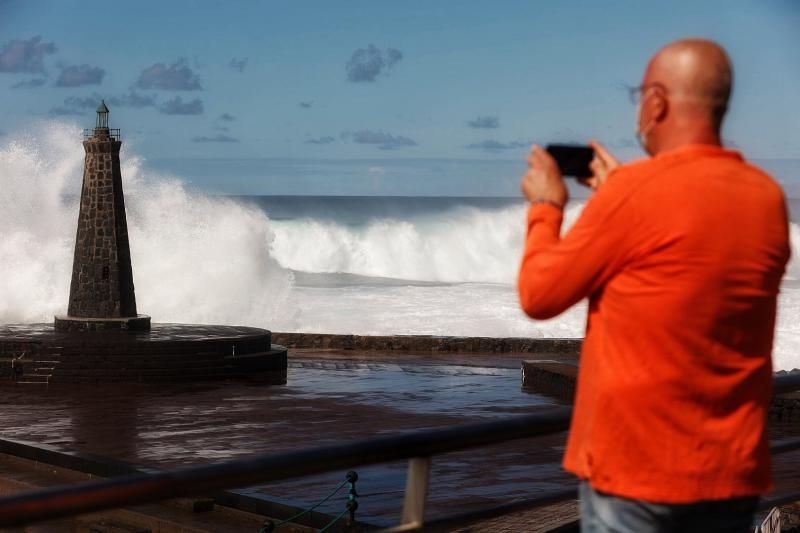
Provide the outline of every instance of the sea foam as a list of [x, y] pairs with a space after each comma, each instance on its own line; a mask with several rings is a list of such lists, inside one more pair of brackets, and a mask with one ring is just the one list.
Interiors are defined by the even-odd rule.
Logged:
[[[276, 330], [337, 333], [563, 337], [582, 337], [585, 320], [585, 302], [552, 320], [533, 323], [518, 309], [514, 281], [524, 238], [525, 210], [523, 204], [491, 208], [463, 205], [436, 212], [403, 216], [394, 211], [357, 224], [308, 216], [270, 221], [265, 211], [252, 204], [189, 190], [181, 179], [145, 172], [141, 162], [124, 144], [122, 168], [138, 307], [158, 322], [223, 323], [267, 327]], [[26, 133], [0, 138], [0, 323], [47, 322], [66, 310], [83, 160], [79, 129], [62, 123], [46, 123]], [[791, 261], [780, 299], [775, 355], [776, 368], [789, 369], [800, 366], [800, 261]], [[790, 226], [795, 258], [800, 237], [800, 227]], [[577, 204], [568, 208], [567, 225], [578, 216], [582, 206]]]
[[[143, 175], [139, 159], [123, 148], [122, 166], [138, 311], [151, 315], [154, 321], [247, 324], [265, 324], [280, 313], [292, 313], [287, 297], [291, 289], [292, 273], [278, 264], [268, 252], [273, 236], [267, 216], [259, 209], [240, 205], [232, 200], [192, 192], [178, 179]], [[0, 152], [0, 323], [51, 321], [54, 314], [66, 312], [83, 164], [80, 130], [66, 124], [50, 123], [41, 125], [28, 134], [2, 138]]]

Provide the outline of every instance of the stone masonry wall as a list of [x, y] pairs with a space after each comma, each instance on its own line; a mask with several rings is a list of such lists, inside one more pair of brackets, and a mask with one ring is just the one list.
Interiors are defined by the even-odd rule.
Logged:
[[119, 158], [121, 142], [104, 135], [96, 135], [83, 143], [86, 152], [84, 172], [68, 311], [69, 316], [91, 318], [111, 318], [137, 316], [136, 307]]
[[432, 336], [426, 335], [398, 335], [376, 336], [346, 335], [306, 333], [272, 332], [272, 341], [290, 348], [299, 349], [372, 351], [420, 353], [425, 352], [448, 353], [498, 353], [547, 354], [552, 357], [558, 355], [577, 358], [583, 341], [579, 339], [511, 338], [468, 337]]

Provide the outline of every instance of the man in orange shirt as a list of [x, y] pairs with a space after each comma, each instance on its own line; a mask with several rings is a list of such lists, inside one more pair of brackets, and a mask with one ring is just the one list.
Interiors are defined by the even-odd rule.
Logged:
[[527, 239], [518, 282], [521, 306], [531, 318], [548, 320], [588, 296], [589, 313], [564, 467], [581, 479], [582, 531], [629, 532], [750, 531], [759, 496], [772, 488], [766, 421], [772, 378], [771, 356], [778, 290], [790, 252], [786, 206], [781, 189], [767, 174], [744, 161], [740, 154], [722, 147], [720, 131], [732, 84], [732, 69], [724, 49], [700, 38], [674, 42], [658, 52], [649, 63], [639, 89], [638, 134], [650, 158], [622, 166], [598, 143], [589, 184], [596, 190], [575, 225], [562, 239], [559, 234], [568, 193], [554, 160], [542, 148], [534, 147], [521, 188], [530, 203]]

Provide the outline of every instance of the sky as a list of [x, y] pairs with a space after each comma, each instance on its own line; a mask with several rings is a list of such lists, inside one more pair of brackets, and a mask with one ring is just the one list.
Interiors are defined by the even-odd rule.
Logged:
[[[204, 188], [233, 193], [289, 192], [309, 185], [307, 168], [314, 167], [315, 184], [331, 194], [401, 190], [400, 183], [447, 160], [448, 184], [440, 193], [458, 193], [457, 174], [466, 175], [466, 193], [486, 194], [493, 189], [489, 176], [519, 170], [531, 143], [601, 141], [624, 160], [642, 156], [634, 141], [635, 112], [624, 87], [638, 84], [648, 58], [661, 46], [679, 37], [698, 36], [715, 39], [730, 52], [736, 75], [733, 99], [724, 134], [726, 141], [754, 159], [800, 159], [800, 113], [795, 97], [800, 83], [800, 0], [720, 0], [659, 2], [634, 0], [578, 1], [376, 0], [196, 1], [183, 0], [112, 3], [89, 0], [0, 0], [0, 134], [12, 135], [39, 121], [56, 120], [91, 128], [99, 99], [104, 98], [111, 110], [111, 126], [121, 128], [128, 148], [154, 165], [188, 175]], [[221, 168], [218, 176], [201, 170], [208, 159], [236, 159], [239, 173]], [[363, 174], [358, 181], [346, 178], [350, 172]], [[336, 168], [327, 182], [325, 169]]]

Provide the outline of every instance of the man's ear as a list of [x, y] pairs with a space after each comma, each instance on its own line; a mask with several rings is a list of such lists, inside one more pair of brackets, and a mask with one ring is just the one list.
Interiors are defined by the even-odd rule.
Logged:
[[651, 98], [649, 103], [650, 107], [650, 117], [657, 122], [662, 122], [667, 116], [669, 109], [669, 102], [665, 95], [659, 92]]

